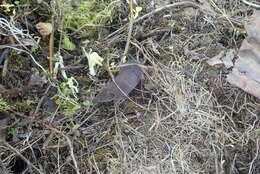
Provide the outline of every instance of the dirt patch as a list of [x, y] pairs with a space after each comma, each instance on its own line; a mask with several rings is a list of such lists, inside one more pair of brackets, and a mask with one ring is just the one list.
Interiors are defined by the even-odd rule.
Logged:
[[[0, 66], [2, 73], [0, 80], [0, 126], [1, 143], [0, 156], [0, 170], [16, 173], [142, 173], [245, 173], [256, 174], [260, 172], [259, 139], [260, 122], [259, 100], [228, 83], [225, 76], [231, 71], [223, 66], [209, 66], [206, 61], [224, 51], [232, 48], [237, 51], [246, 35], [243, 24], [253, 12], [253, 7], [239, 1], [202, 1], [186, 2], [152, 0], [143, 0], [133, 4], [133, 8], [142, 7], [136, 19], [132, 21], [132, 32], [129, 38], [130, 15], [131, 11], [128, 3], [121, 1], [101, 1], [113, 7], [113, 21], [108, 18], [99, 18], [98, 23], [92, 23], [96, 28], [92, 28], [93, 38], [86, 34], [86, 29], [78, 31], [62, 25], [61, 1], [44, 1], [40, 4], [33, 2], [15, 5], [15, 2], [5, 2], [14, 5], [9, 12], [1, 6], [1, 17], [0, 40], [1, 38], [0, 54], [4, 59]], [[125, 59], [134, 59], [144, 65], [144, 77], [130, 94], [129, 99], [119, 105], [112, 102], [93, 104], [92, 100], [111, 79], [111, 74], [116, 75], [122, 65], [127, 41], [129, 45]], [[55, 79], [48, 72], [49, 37], [41, 37], [34, 25], [40, 22], [50, 22], [55, 26], [54, 41], [54, 65], [58, 62], [65, 67], [60, 67]], [[95, 66], [96, 76], [89, 75], [88, 60], [84, 54], [82, 46], [85, 50], [95, 52], [104, 59], [102, 66]], [[62, 46], [64, 33], [69, 38], [69, 44], [75, 45], [75, 49], [69, 50]], [[40, 40], [37, 49], [34, 44], [26, 45], [24, 40]], [[4, 23], [10, 25], [12, 30], [6, 30]], [[24, 35], [18, 33], [25, 29]], [[99, 12], [105, 9], [100, 6]], [[14, 36], [18, 37], [22, 44]], [[72, 7], [77, 8], [75, 3]]]

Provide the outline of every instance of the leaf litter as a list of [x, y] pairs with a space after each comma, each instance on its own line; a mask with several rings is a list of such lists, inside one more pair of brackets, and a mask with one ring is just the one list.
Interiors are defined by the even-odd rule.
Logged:
[[227, 81], [233, 85], [236, 86], [253, 95], [260, 99], [260, 29], [259, 31], [260, 25], [260, 11], [258, 10], [256, 11], [255, 11], [249, 23], [246, 24], [245, 27], [248, 36], [243, 41], [238, 54], [239, 58], [238, 59], [235, 63], [235, 65], [231, 73], [229, 73], [227, 77]]
[[208, 64], [212, 66], [220, 64], [224, 64], [226, 68], [230, 68], [234, 66], [233, 59], [235, 58], [234, 51], [233, 49], [230, 49], [226, 51], [222, 51], [217, 55], [207, 61]]
[[217, 55], [207, 61], [208, 64], [212, 66], [222, 64], [224, 64], [227, 69], [233, 67], [232, 71], [227, 75], [227, 81], [233, 85], [238, 87], [242, 89], [246, 92], [260, 99], [260, 30], [259, 32], [260, 24], [259, 20], [260, 16], [260, 10], [255, 10], [252, 16], [250, 21], [246, 24], [245, 23], [245, 28], [247, 32], [247, 36], [242, 43], [238, 53], [238, 59], [233, 64], [233, 60], [235, 57], [235, 50], [231, 49], [227, 51], [222, 51]]
[[[179, 2], [143, 0], [138, 6], [144, 7], [140, 14], [147, 18], [139, 17], [137, 21], [141, 21], [145, 32], [156, 30], [161, 31], [138, 40], [132, 35], [129, 53], [140, 58], [145, 57], [149, 62], [149, 70], [146, 79], [150, 81], [157, 91], [152, 96], [141, 96], [150, 102], [141, 104], [152, 112], [148, 113], [127, 101], [115, 110], [110, 103], [105, 105], [92, 105], [91, 100], [101, 82], [100, 78], [107, 78], [106, 74], [97, 73], [92, 76], [80, 50], [81, 38], [65, 29], [63, 33], [68, 35], [71, 42], [65, 51], [62, 38], [56, 39], [60, 31], [55, 30], [54, 51], [61, 49], [60, 55], [64, 58], [54, 60], [60, 71], [66, 70], [67, 75], [58, 75], [53, 82], [65, 93], [64, 97], [69, 97], [79, 89], [78, 102], [82, 107], [74, 113], [78, 105], [65, 105], [61, 107], [56, 104], [64, 100], [61, 96], [50, 99], [56, 92], [53, 86], [46, 96], [51, 100], [45, 101], [41, 104], [31, 103], [29, 109], [21, 110], [17, 109], [7, 114], [13, 117], [3, 124], [11, 128], [7, 130], [13, 138], [2, 138], [24, 155], [29, 161], [43, 169], [43, 173], [57, 173], [57, 167], [59, 173], [78, 173], [74, 170], [82, 172], [99, 173], [111, 173], [116, 174], [121, 172], [128, 173], [244, 173], [256, 174], [259, 169], [259, 122], [257, 118], [259, 105], [254, 98], [244, 98], [233, 91], [234, 87], [222, 81], [225, 77], [211, 71], [207, 66], [203, 66], [201, 58], [211, 57], [224, 47], [235, 48], [243, 38], [230, 39], [230, 35], [223, 35], [222, 29], [230, 30], [230, 23], [222, 16], [222, 10], [230, 21], [236, 26], [237, 21], [248, 14], [248, 8], [244, 8], [241, 4], [237, 6], [235, 1], [210, 1], [205, 8], [209, 8], [206, 13], [191, 7], [186, 9], [186, 13], [180, 13], [186, 8], [174, 8], [172, 13], [169, 7], [166, 13], [162, 9], [158, 14], [158, 9], [164, 2], [168, 6]], [[6, 97], [6, 102], [13, 104], [18, 101], [22, 102], [33, 101], [41, 103], [40, 97], [44, 98], [42, 91], [47, 87], [44, 78], [45, 73], [31, 72], [31, 78], [20, 79], [25, 77], [17, 67], [9, 66], [7, 76], [1, 77], [1, 81], [6, 89], [21, 88], [31, 86], [35, 89], [37, 93], [20, 96]], [[132, 88], [136, 88], [140, 76], [132, 75], [134, 83], [123, 89], [129, 75], [133, 71], [125, 72], [128, 76], [119, 74], [126, 68], [121, 68], [117, 76], [108, 82], [98, 95], [101, 102], [112, 101], [119, 103], [125, 100], [129, 95], [135, 102], [134, 93], [130, 92]], [[85, 49], [93, 48], [106, 60], [120, 55], [127, 34], [126, 28], [115, 36], [102, 40], [91, 42]], [[4, 166], [8, 167], [13, 163], [9, 163], [16, 154], [9, 146], [3, 145], [0, 162], [4, 161]], [[42, 39], [41, 48], [32, 53], [42, 66], [47, 68], [46, 61], [42, 55], [46, 48], [44, 42], [48, 39]], [[34, 24], [38, 22], [38, 8], [28, 16], [28, 24]], [[119, 21], [127, 21], [127, 5], [117, 1], [122, 7], [122, 16]], [[228, 50], [218, 59], [232, 66]], [[33, 155], [38, 147], [44, 157], [43, 162]], [[76, 65], [80, 59], [81, 68], [67, 69], [67, 65]], [[28, 25], [28, 29], [37, 35], [34, 25]], [[191, 50], [187, 50], [183, 57], [184, 45], [190, 46]], [[160, 40], [159, 45], [149, 45], [149, 40], [153, 42]], [[162, 36], [164, 32], [159, 28], [166, 28], [169, 34]], [[71, 78], [70, 82], [67, 77], [74, 77], [79, 82], [79, 86]], [[29, 167], [23, 172], [37, 173]], [[16, 33], [18, 39], [23, 43], [23, 36]], [[26, 71], [31, 71], [31, 65], [22, 68]], [[39, 106], [40, 110], [32, 115], [34, 108]], [[61, 79], [68, 80], [60, 84], [55, 82]], [[232, 9], [238, 9], [239, 13], [233, 14]], [[144, 73], [137, 69], [134, 74], [140, 74]], [[75, 44], [77, 50], [69, 51], [74, 47], [71, 43]], [[67, 109], [68, 116], [64, 114], [63, 110]], [[95, 64], [92, 68], [102, 68]], [[220, 79], [212, 78], [216, 74]], [[200, 0], [200, 5], [207, 3]], [[29, 59], [22, 59], [21, 64]], [[85, 79], [85, 84], [78, 78]], [[133, 33], [137, 29], [134, 24]], [[220, 91], [214, 92], [214, 87]], [[114, 31], [107, 28], [109, 33]], [[227, 40], [225, 45], [222, 39]], [[56, 156], [60, 157], [57, 163]], [[60, 163], [61, 169], [56, 165]], [[188, 3], [183, 0], [182, 4]], [[13, 62], [15, 57], [10, 58]], [[144, 84], [148, 90], [148, 85]]]

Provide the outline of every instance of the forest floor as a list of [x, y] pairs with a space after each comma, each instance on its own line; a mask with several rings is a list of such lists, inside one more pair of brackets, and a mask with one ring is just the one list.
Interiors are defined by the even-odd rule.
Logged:
[[[167, 0], [137, 0], [130, 5], [132, 1], [92, 0], [71, 1], [67, 0], [22, 0], [18, 1], [4, 0], [0, 7], [0, 122], [0, 173], [69, 173], [154, 174], [180, 173], [195, 174], [203, 173], [218, 174], [260, 174], [260, 103], [259, 99], [228, 83], [226, 77], [232, 68], [227, 68], [223, 65], [209, 66], [206, 61], [222, 52], [233, 50], [236, 55], [246, 35], [244, 25], [250, 18], [256, 8], [238, 0], [203, 0], [189, 1]], [[134, 91], [129, 94], [129, 98], [118, 105], [112, 102], [93, 103], [92, 100], [119, 70], [123, 58], [136, 60], [142, 64], [144, 75]], [[100, 66], [94, 66], [96, 75], [90, 75], [87, 53], [98, 53], [103, 60]], [[49, 23], [43, 29], [53, 28], [50, 33], [45, 34], [36, 26], [41, 22]], [[89, 24], [78, 20], [82, 14], [85, 19], [91, 15]], [[52, 57], [53, 61], [51, 66], [48, 57]], [[85, 7], [81, 2], [89, 2]], [[71, 6], [72, 10], [68, 10], [67, 6]], [[94, 3], [94, 8], [88, 8]], [[94, 12], [102, 10], [102, 13]]]

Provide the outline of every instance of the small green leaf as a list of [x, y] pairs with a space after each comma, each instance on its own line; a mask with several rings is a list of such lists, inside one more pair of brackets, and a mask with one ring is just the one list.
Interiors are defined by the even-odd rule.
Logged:
[[86, 39], [88, 40], [84, 40], [82, 43], [86, 46], [90, 43], [90, 40]]
[[89, 106], [93, 105], [93, 103], [91, 101], [87, 100], [83, 102], [83, 105], [88, 107]]
[[4, 99], [0, 98], [0, 111], [6, 111], [10, 109], [11, 107]]
[[74, 43], [70, 41], [69, 37], [65, 34], [63, 40], [63, 48], [67, 50], [72, 51], [76, 49], [76, 47]]

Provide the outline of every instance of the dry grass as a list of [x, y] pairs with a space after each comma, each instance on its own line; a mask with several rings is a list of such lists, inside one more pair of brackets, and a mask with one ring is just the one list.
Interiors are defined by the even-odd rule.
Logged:
[[[230, 48], [237, 49], [244, 36], [229, 34], [234, 28], [241, 29], [243, 23], [240, 19], [247, 20], [248, 7], [238, 1], [223, 2], [223, 4], [210, 0], [203, 7], [201, 11], [190, 8], [186, 11], [175, 10], [164, 12], [157, 17], [146, 19], [143, 25], [151, 30], [158, 28], [157, 24], [151, 23], [162, 18], [166, 21], [160, 23], [162, 28], [170, 28], [168, 33], [164, 36], [155, 36], [139, 41], [134, 39], [139, 30], [139, 24], [134, 24], [133, 37], [130, 43], [129, 54], [134, 52], [134, 56], [146, 61], [148, 68], [145, 86], [149, 84], [153, 88], [143, 91], [149, 94], [141, 105], [146, 109], [141, 108], [129, 101], [118, 107], [111, 104], [103, 104], [82, 108], [77, 114], [70, 118], [61, 116], [59, 112], [52, 115], [53, 121], [46, 121], [44, 112], [36, 118], [21, 119], [19, 126], [22, 130], [19, 134], [19, 140], [13, 137], [13, 142], [0, 144], [1, 167], [3, 171], [5, 166], [19, 165], [15, 161], [23, 163], [24, 173], [75, 173], [148, 174], [186, 174], [212, 173], [221, 174], [258, 174], [260, 170], [260, 157], [259, 150], [260, 144], [259, 100], [228, 84], [225, 80], [226, 70], [222, 67], [209, 67], [204, 61], [217, 54], [220, 50]], [[123, 51], [122, 40], [126, 39], [128, 33], [125, 31], [92, 46], [95, 49], [106, 53], [107, 59]], [[101, 85], [101, 81], [97, 81], [94, 85], [82, 86], [82, 90], [89, 89], [93, 91]], [[149, 6], [150, 1], [143, 1], [139, 3], [147, 6], [147, 13], [151, 11], [153, 7]], [[103, 46], [107, 44], [111, 47], [109, 51]], [[155, 51], [156, 44], [159, 45]]]

